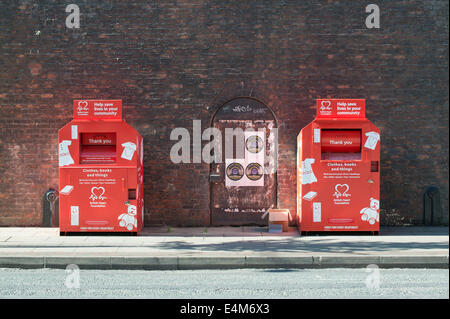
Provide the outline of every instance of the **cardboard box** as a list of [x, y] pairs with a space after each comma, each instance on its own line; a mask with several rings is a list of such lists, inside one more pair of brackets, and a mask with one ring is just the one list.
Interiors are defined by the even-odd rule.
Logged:
[[268, 210], [269, 218], [269, 224], [281, 224], [282, 226], [283, 232], [287, 232], [289, 228], [290, 212], [288, 209], [270, 209]]

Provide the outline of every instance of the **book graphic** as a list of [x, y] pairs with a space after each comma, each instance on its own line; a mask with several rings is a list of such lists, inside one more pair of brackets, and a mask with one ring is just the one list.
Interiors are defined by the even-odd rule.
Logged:
[[74, 187], [71, 185], [67, 185], [62, 189], [60, 190], [60, 194], [67, 195], [69, 195], [72, 191]]
[[317, 196], [317, 192], [312, 191], [308, 192], [305, 196], [304, 194], [303, 199], [310, 201], [316, 197]]

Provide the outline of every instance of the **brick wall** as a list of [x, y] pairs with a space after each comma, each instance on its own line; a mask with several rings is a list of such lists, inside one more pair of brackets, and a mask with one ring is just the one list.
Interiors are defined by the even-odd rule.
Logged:
[[[192, 128], [192, 119], [201, 119], [203, 128], [209, 125], [212, 116], [220, 101], [244, 94], [259, 98], [274, 111], [279, 123], [279, 167], [278, 178], [279, 206], [295, 210], [295, 147], [297, 133], [314, 118], [315, 99], [326, 97], [367, 98], [367, 116], [382, 130], [382, 224], [422, 224], [423, 192], [429, 184], [439, 186], [444, 213], [443, 223], [448, 223], [448, 1], [376, 1], [381, 10], [381, 29], [365, 28], [365, 3], [352, 1], [244, 1], [226, 5], [224, 1], [180, 1], [176, 3], [165, 1], [2, 1], [0, 7], [0, 225], [13, 226], [42, 225], [42, 196], [48, 188], [58, 188], [57, 154], [57, 130], [72, 118], [72, 99], [123, 99], [125, 119], [145, 137], [145, 190], [146, 224], [204, 225], [209, 223], [209, 164], [172, 164], [169, 158], [171, 129], [175, 127]], [[70, 2], [79, 5], [81, 13], [80, 29], [67, 29], [65, 8]]]

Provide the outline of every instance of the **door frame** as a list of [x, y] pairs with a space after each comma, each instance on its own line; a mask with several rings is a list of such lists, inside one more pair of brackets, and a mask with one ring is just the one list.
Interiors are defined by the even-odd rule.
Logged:
[[[277, 129], [279, 128], [278, 124], [278, 120], [274, 112], [271, 107], [270, 107], [264, 102], [259, 99], [252, 96], [241, 95], [237, 95], [232, 98], [227, 99], [222, 101], [221, 102], [214, 110], [210, 120], [209, 127], [213, 127], [214, 120], [217, 114], [222, 108], [224, 106], [228, 103], [236, 99], [251, 99], [256, 101], [260, 103], [266, 107], [270, 112], [273, 117], [274, 122]], [[208, 184], [209, 192], [209, 225], [213, 227], [212, 220], [212, 184], [210, 180], [210, 176], [212, 172], [213, 163], [209, 164]], [[276, 192], [275, 201], [275, 205], [278, 209], [279, 198], [278, 189], [278, 148], [277, 146], [276, 161], [276, 170], [274, 174]]]

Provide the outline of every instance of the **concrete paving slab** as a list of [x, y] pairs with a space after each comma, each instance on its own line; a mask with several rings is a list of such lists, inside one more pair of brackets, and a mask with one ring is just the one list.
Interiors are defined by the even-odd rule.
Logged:
[[365, 266], [373, 264], [378, 265], [380, 264], [380, 256], [376, 255], [371, 256], [363, 255], [352, 255], [330, 255], [318, 256], [314, 257], [314, 264], [324, 267], [342, 267], [346, 268], [349, 267], [358, 267]]
[[224, 257], [212, 256], [214, 257], [206, 256], [198, 256], [194, 257], [178, 257], [178, 269], [232, 269], [245, 268], [245, 257]]
[[34, 248], [30, 254], [30, 255], [43, 257], [48, 256], [77, 256], [77, 254], [76, 249], [72, 248], [73, 249], [68, 249], [65, 247], [48, 248], [42, 247], [36, 247], [38, 248]]
[[111, 257], [111, 269], [133, 269], [156, 270], [176, 270], [178, 267], [178, 257], [173, 257]]
[[158, 253], [161, 253], [161, 249], [160, 249], [156, 247], [116, 247], [115, 253], [118, 255], [122, 256], [139, 255], [144, 254], [149, 255], [153, 254], [154, 255]]
[[46, 268], [60, 268], [65, 269], [68, 265], [72, 265], [72, 264], [77, 266], [81, 269], [111, 269], [111, 257], [101, 257], [89, 256], [88, 258], [81, 256], [53, 256], [51, 257], [44, 257], [44, 263]]
[[261, 255], [259, 256], [246, 256], [246, 268], [308, 268], [313, 267], [313, 256], [265, 256]]
[[399, 268], [408, 267], [414, 267], [423, 268], [425, 264], [427, 268], [442, 268], [442, 264], [446, 264], [448, 269], [448, 256], [440, 255], [393, 255], [389, 256], [380, 256], [380, 265], [383, 267], [388, 267], [390, 268], [395, 267]]
[[78, 247], [74, 248], [71, 249], [74, 253], [74, 255], [81, 256], [110, 256], [116, 254], [119, 248], [117, 247]]
[[181, 236], [185, 237], [194, 236], [199, 236], [203, 232], [205, 228], [203, 227], [171, 227], [165, 226], [167, 227], [152, 227], [148, 229], [146, 229], [141, 232], [141, 236]]
[[36, 247], [0, 247], [0, 256], [10, 256], [15, 255], [20, 257], [21, 256], [25, 256], [28, 254], [33, 252], [35, 248]]
[[298, 237], [300, 236], [297, 228], [290, 227], [288, 231], [287, 232], [277, 233], [272, 233], [268, 232], [268, 228], [267, 227], [264, 229], [266, 230], [261, 232], [261, 236], [270, 237]]
[[243, 229], [238, 229], [235, 227], [206, 227], [208, 228], [203, 228], [201, 232], [198, 234], [204, 237], [217, 236], [223, 237], [224, 236], [239, 236], [243, 233]]
[[0, 256], [0, 267], [4, 267], [4, 268], [8, 267], [19, 268], [44, 268], [45, 266], [44, 257], [26, 256], [21, 257], [17, 256]]
[[6, 235], [0, 235], [0, 242], [4, 242], [8, 240], [10, 237], [11, 239], [11, 235], [4, 234]]
[[449, 236], [449, 226], [423, 226], [405, 227], [401, 227], [385, 226], [381, 228], [380, 235], [383, 236]]
[[57, 236], [56, 239], [57, 240], [63, 243], [84, 243], [86, 242], [88, 237], [86, 236], [77, 236], [73, 237], [67, 236]]

